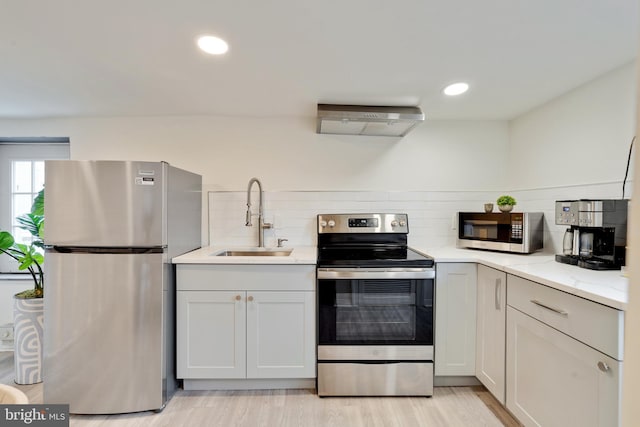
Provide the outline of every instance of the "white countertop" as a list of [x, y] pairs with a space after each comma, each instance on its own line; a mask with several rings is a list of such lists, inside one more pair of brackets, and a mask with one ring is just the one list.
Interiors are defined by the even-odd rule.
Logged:
[[430, 249], [416, 247], [414, 249], [432, 256], [436, 262], [475, 262], [549, 286], [620, 310], [625, 310], [628, 302], [628, 278], [623, 276], [620, 270], [602, 271], [590, 270], [556, 262], [554, 255], [539, 253], [524, 255], [513, 254], [447, 247]]
[[317, 260], [317, 247], [299, 247], [267, 248], [267, 250], [287, 250], [292, 249], [291, 255], [285, 256], [216, 256], [217, 253], [227, 250], [235, 250], [239, 251], [246, 250], [256, 250], [256, 247], [223, 247], [209, 246], [195, 250], [172, 259], [172, 263], [177, 264], [311, 264], [315, 265]]
[[[433, 257], [437, 263], [450, 262], [475, 262], [512, 274], [624, 311], [627, 307], [629, 279], [623, 276], [620, 270], [606, 271], [595, 271], [556, 262], [554, 254], [538, 253], [524, 255], [456, 248], [452, 247], [432, 248], [412, 247], [417, 250]], [[294, 249], [289, 256], [215, 256], [223, 250], [236, 250], [257, 249], [253, 247], [224, 247], [208, 246], [177, 257], [171, 261], [175, 264], [304, 264], [315, 265], [317, 258], [317, 248], [312, 246], [288, 248], [281, 249]], [[280, 248], [267, 248], [276, 250]]]

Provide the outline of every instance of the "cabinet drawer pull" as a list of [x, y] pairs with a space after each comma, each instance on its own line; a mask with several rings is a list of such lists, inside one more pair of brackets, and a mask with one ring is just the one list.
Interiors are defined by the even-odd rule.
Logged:
[[254, 300], [254, 297], [252, 296], [248, 296], [247, 300], [250, 302]]
[[241, 299], [241, 297], [242, 296], [239, 295], [235, 296], [235, 300], [238, 301], [242, 300]]
[[610, 367], [604, 362], [600, 361], [597, 364], [598, 368], [603, 372], [605, 372], [609, 371]]
[[530, 300], [530, 302], [534, 304], [554, 312], [564, 316], [568, 316], [568, 312], [564, 311], [564, 310], [552, 307], [541, 302], [536, 300]]
[[500, 310], [501, 308], [500, 293], [501, 284], [501, 280], [499, 277], [495, 282], [495, 293], [494, 298], [495, 308], [496, 310]]

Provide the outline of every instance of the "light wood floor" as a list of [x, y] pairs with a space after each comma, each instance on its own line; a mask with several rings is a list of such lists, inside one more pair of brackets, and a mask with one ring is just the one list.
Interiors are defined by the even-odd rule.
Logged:
[[[393, 397], [359, 398], [319, 398], [313, 390], [222, 391], [178, 391], [160, 414], [149, 412], [132, 414], [103, 416], [72, 416], [70, 426], [141, 427], [168, 426], [172, 427], [247, 426], [279, 427], [284, 426], [327, 426], [336, 427], [405, 426], [451, 427], [460, 426], [515, 426], [519, 425], [484, 388], [480, 387], [436, 387], [432, 398]], [[0, 352], [0, 383], [13, 385], [26, 393], [32, 403], [42, 403], [42, 384], [22, 386], [13, 383], [13, 352]]]

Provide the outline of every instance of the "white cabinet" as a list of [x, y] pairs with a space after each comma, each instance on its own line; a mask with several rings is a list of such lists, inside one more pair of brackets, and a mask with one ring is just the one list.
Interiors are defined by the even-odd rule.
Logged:
[[478, 265], [477, 300], [476, 366], [476, 376], [501, 404], [505, 404], [505, 355], [506, 325], [506, 273], [483, 265]]
[[246, 373], [246, 301], [245, 292], [221, 291], [178, 291], [177, 296], [177, 378], [244, 378]]
[[434, 365], [435, 376], [475, 376], [476, 320], [476, 295], [477, 289], [476, 280], [477, 268], [475, 263], [437, 263], [436, 268], [435, 339], [434, 347], [435, 352]]
[[186, 265], [178, 265], [177, 320], [177, 378], [187, 379], [294, 378], [315, 378], [315, 266], [241, 265]]
[[292, 292], [247, 292], [247, 378], [315, 378], [315, 345], [315, 292]]
[[514, 276], [508, 275], [507, 338], [507, 383], [506, 406], [525, 426], [619, 426], [619, 414], [622, 362], [621, 341], [623, 326], [623, 312]]

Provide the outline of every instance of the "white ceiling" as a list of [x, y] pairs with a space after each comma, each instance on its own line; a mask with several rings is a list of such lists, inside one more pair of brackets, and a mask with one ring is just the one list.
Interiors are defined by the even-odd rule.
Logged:
[[[0, 0], [0, 118], [71, 116], [172, 115], [314, 116], [317, 102], [383, 105], [420, 105], [428, 119], [510, 119], [634, 59], [637, 52], [638, 9], [636, 0], [263, 0], [55, 0]], [[211, 57], [197, 50], [194, 39], [204, 33], [217, 35], [229, 41], [231, 51], [223, 57]], [[447, 84], [463, 79], [471, 84], [471, 90], [461, 97], [445, 99], [440, 90]]]

